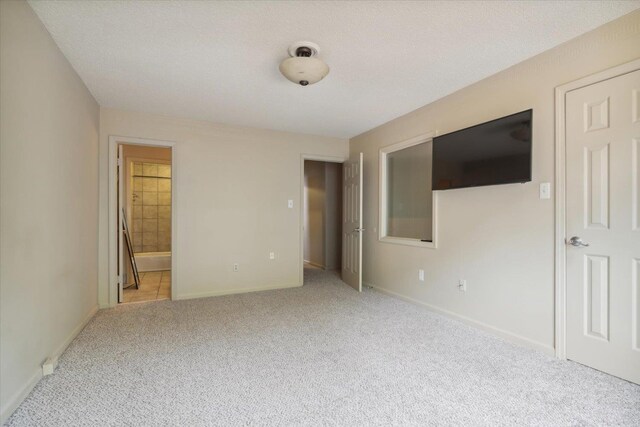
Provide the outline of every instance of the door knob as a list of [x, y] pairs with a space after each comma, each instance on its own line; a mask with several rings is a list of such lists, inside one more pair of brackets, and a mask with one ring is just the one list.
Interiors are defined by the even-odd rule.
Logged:
[[582, 241], [580, 237], [576, 236], [574, 236], [567, 240], [567, 243], [575, 247], [587, 247], [590, 245], [589, 244]]

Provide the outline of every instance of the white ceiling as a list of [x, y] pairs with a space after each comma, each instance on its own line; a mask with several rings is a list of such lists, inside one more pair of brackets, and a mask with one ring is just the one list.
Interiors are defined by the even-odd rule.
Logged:
[[[33, 1], [29, 2], [101, 106], [205, 120], [222, 123], [343, 137], [352, 137], [555, 46], [640, 7], [639, 1], [559, 1], [461, 2], [445, 1], [417, 2], [229, 1]], [[303, 87], [292, 84], [279, 74], [278, 63], [287, 56], [288, 45], [301, 39], [319, 43], [322, 57], [332, 69], [327, 77], [313, 86]]]

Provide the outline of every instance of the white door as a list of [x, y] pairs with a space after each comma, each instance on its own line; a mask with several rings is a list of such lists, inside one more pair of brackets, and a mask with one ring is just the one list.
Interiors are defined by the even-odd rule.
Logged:
[[343, 168], [343, 201], [342, 254], [342, 280], [358, 291], [362, 291], [362, 234], [363, 230], [362, 209], [363, 191], [362, 187], [363, 177], [363, 153], [359, 153], [358, 159], [345, 162]]
[[566, 223], [567, 237], [566, 352], [567, 358], [636, 383], [640, 383], [640, 124], [640, 70], [568, 92], [566, 96], [566, 192], [567, 214]]
[[124, 250], [123, 219], [122, 215], [124, 203], [124, 168], [123, 146], [118, 144], [117, 177], [117, 197], [118, 201], [117, 206], [117, 223], [118, 236], [117, 240], [118, 248], [118, 278], [117, 282], [118, 290], [118, 302], [123, 303], [123, 294], [124, 270], [125, 266], [124, 261]]

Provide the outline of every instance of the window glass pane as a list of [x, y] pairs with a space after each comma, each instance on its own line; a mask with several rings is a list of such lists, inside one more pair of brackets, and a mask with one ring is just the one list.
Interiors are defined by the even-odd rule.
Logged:
[[431, 158], [432, 148], [431, 141], [386, 154], [387, 155], [387, 236], [417, 239], [432, 241], [432, 223]]

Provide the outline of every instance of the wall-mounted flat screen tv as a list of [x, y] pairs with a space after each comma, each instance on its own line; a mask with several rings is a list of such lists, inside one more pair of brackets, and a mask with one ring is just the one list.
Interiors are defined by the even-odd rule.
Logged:
[[532, 171], [532, 109], [433, 138], [432, 190], [440, 190], [511, 183], [522, 183], [531, 181]]

